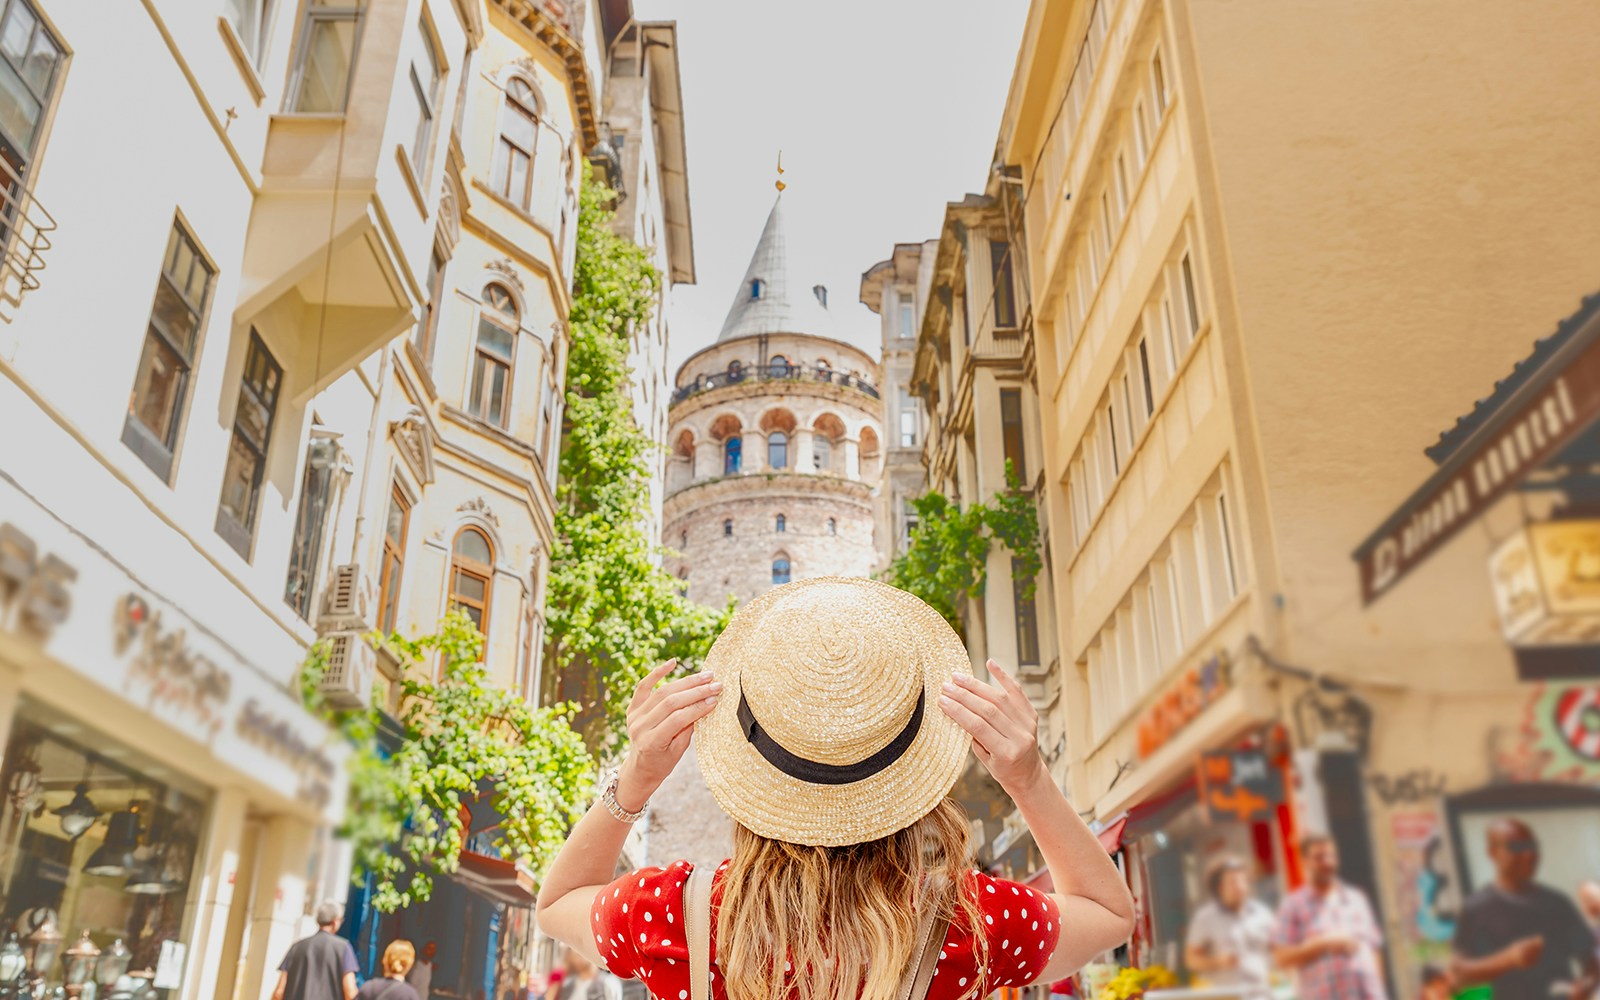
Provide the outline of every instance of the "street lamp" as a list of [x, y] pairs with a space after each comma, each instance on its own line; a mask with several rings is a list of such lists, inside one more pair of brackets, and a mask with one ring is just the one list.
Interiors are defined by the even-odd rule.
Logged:
[[93, 976], [101, 951], [92, 941], [89, 930], [85, 929], [73, 947], [67, 950], [63, 958], [64, 983], [67, 996], [75, 1000], [80, 996], [85, 986]]

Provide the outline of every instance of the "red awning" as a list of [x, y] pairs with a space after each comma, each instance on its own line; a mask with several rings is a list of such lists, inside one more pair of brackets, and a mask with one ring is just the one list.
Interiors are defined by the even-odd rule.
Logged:
[[1109, 854], [1115, 854], [1120, 848], [1122, 844], [1122, 834], [1128, 822], [1129, 816], [1126, 812], [1100, 831], [1097, 836], [1100, 842]]
[[497, 901], [517, 906], [532, 906], [536, 901], [536, 884], [530, 871], [512, 862], [463, 850], [459, 857], [459, 867], [454, 877], [471, 890]]

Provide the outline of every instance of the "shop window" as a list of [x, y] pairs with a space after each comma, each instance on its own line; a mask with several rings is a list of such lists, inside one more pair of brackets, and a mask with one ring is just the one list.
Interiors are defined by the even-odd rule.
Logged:
[[785, 469], [788, 464], [788, 435], [781, 431], [772, 431], [768, 437], [768, 467], [774, 469]]
[[1013, 556], [1011, 563], [1017, 650], [1017, 662], [1019, 666], [1038, 665], [1040, 661], [1040, 648], [1037, 621], [1037, 612], [1034, 595], [1030, 592], [1034, 581], [1019, 578], [1023, 561]]
[[301, 113], [343, 113], [346, 107], [364, 5], [353, 1], [311, 0], [306, 8], [290, 90], [289, 111]]
[[309, 621], [314, 599], [328, 513], [332, 498], [333, 473], [338, 451], [337, 443], [325, 438], [316, 438], [309, 444], [301, 485], [285, 589], [285, 600], [301, 618]]
[[772, 585], [779, 585], [791, 582], [791, 564], [787, 557], [780, 556], [772, 562]]
[[491, 169], [491, 189], [525, 211], [531, 207], [534, 162], [539, 131], [541, 105], [536, 91], [528, 81], [518, 76], [513, 76], [507, 82], [499, 120], [499, 132]]
[[463, 611], [483, 635], [487, 636], [487, 631], [493, 575], [493, 548], [488, 538], [479, 528], [467, 527], [459, 531], [453, 545], [450, 584], [450, 605]]
[[403, 574], [411, 501], [396, 481], [391, 487], [391, 495], [385, 522], [379, 585], [378, 630], [384, 633], [392, 632], [396, 625], [400, 586]]
[[512, 366], [517, 332], [520, 327], [519, 311], [509, 291], [497, 282], [485, 287], [478, 327], [468, 405], [469, 412], [481, 420], [498, 427], [506, 426], [510, 407]]
[[181, 223], [175, 223], [169, 236], [121, 439], [161, 478], [170, 481], [173, 460], [205, 312], [216, 273]]
[[259, 493], [265, 470], [278, 397], [281, 390], [282, 370], [257, 333], [252, 329], [234, 417], [234, 423], [216, 520], [215, 529], [241, 556], [249, 559], [259, 505]]
[[16, 177], [25, 177], [37, 150], [41, 124], [57, 86], [63, 49], [38, 14], [36, 7], [27, 0], [0, 0], [0, 103], [0, 158]]
[[[192, 903], [198, 845], [209, 820], [207, 799], [196, 787], [175, 787], [169, 772], [137, 751], [40, 705], [25, 701], [18, 707], [5, 753], [4, 843], [0, 847], [0, 866], [7, 875], [0, 897], [0, 922], [23, 938], [49, 920], [55, 922], [66, 949], [88, 931], [102, 950], [101, 962], [114, 961], [126, 972], [160, 966], [163, 952], [186, 945], [181, 935]], [[63, 966], [56, 960], [46, 972], [47, 986], [60, 986]], [[112, 955], [111, 943], [119, 937], [128, 953]]]
[[1017, 389], [1001, 389], [999, 393], [1003, 451], [1004, 460], [1009, 464], [1011, 473], [1018, 483], [1027, 483], [1027, 467], [1023, 434], [1021, 392]]
[[994, 321], [996, 329], [1003, 330], [1015, 329], [1017, 325], [1016, 305], [1012, 262], [1009, 243], [1004, 241], [990, 241], [991, 274], [994, 286]]

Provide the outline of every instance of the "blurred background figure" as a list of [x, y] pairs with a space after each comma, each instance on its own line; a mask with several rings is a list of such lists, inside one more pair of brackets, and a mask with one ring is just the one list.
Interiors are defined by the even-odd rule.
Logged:
[[1227, 856], [1214, 863], [1207, 872], [1206, 887], [1211, 897], [1196, 910], [1187, 930], [1184, 958], [1188, 969], [1212, 985], [1235, 987], [1249, 1000], [1262, 1000], [1270, 996], [1269, 981], [1274, 918], [1270, 910], [1251, 895], [1250, 874], [1247, 864], [1238, 857]]
[[1596, 938], [1597, 950], [1600, 950], [1600, 881], [1589, 879], [1580, 884], [1577, 891], [1578, 904]]
[[335, 933], [345, 913], [342, 904], [328, 899], [319, 905], [315, 914], [318, 930], [290, 946], [279, 968], [279, 976], [270, 1000], [354, 1000], [358, 992], [356, 976], [359, 967], [351, 942]]
[[622, 1000], [621, 982], [610, 973], [598, 968], [584, 957], [571, 949], [566, 949], [563, 960], [562, 974], [558, 979], [553, 973], [550, 986], [546, 994], [546, 1000]]
[[1460, 985], [1489, 984], [1495, 1000], [1545, 1000], [1553, 996], [1567, 996], [1577, 1000], [1592, 998], [1600, 973], [1596, 957], [1594, 932], [1570, 899], [1559, 892], [1533, 880], [1539, 865], [1539, 842], [1530, 828], [1518, 819], [1506, 818], [1494, 822], [1487, 831], [1488, 851], [1495, 868], [1495, 881], [1470, 897], [1464, 905], [1453, 942], [1455, 978]]
[[436, 942], [430, 940], [424, 943], [419, 956], [405, 977], [417, 996], [418, 1000], [429, 1000], [431, 985], [435, 967], [435, 959], [437, 948]]
[[1430, 963], [1423, 967], [1420, 978], [1419, 1000], [1452, 1000], [1455, 994], [1452, 979], [1447, 969], [1441, 966]]
[[381, 959], [381, 974], [362, 985], [357, 994], [357, 1000], [419, 1000], [418, 993], [406, 978], [414, 966], [416, 953], [413, 945], [408, 940], [398, 939], [387, 944]]
[[1314, 834], [1303, 839], [1300, 848], [1309, 883], [1286, 897], [1278, 911], [1274, 957], [1279, 964], [1295, 971], [1298, 1000], [1388, 1000], [1377, 953], [1384, 941], [1365, 893], [1340, 879], [1337, 845], [1325, 834]]

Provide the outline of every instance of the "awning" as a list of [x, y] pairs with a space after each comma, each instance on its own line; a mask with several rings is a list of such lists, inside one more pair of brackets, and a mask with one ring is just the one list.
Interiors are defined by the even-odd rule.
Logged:
[[1129, 814], [1125, 812], [1098, 832], [1097, 836], [1101, 844], [1109, 854], [1115, 854], [1122, 846], [1122, 836], [1128, 822]]
[[533, 906], [537, 897], [537, 885], [531, 871], [512, 862], [463, 850], [459, 857], [459, 867], [453, 877], [469, 889], [496, 901], [516, 906]]
[[1426, 451], [1440, 466], [1355, 552], [1364, 603], [1374, 602], [1458, 531], [1474, 521], [1486, 508], [1548, 463], [1590, 465], [1592, 448], [1573, 447], [1600, 418], [1600, 294], [1587, 297], [1579, 311], [1562, 322], [1555, 333], [1537, 342], [1533, 353]]

